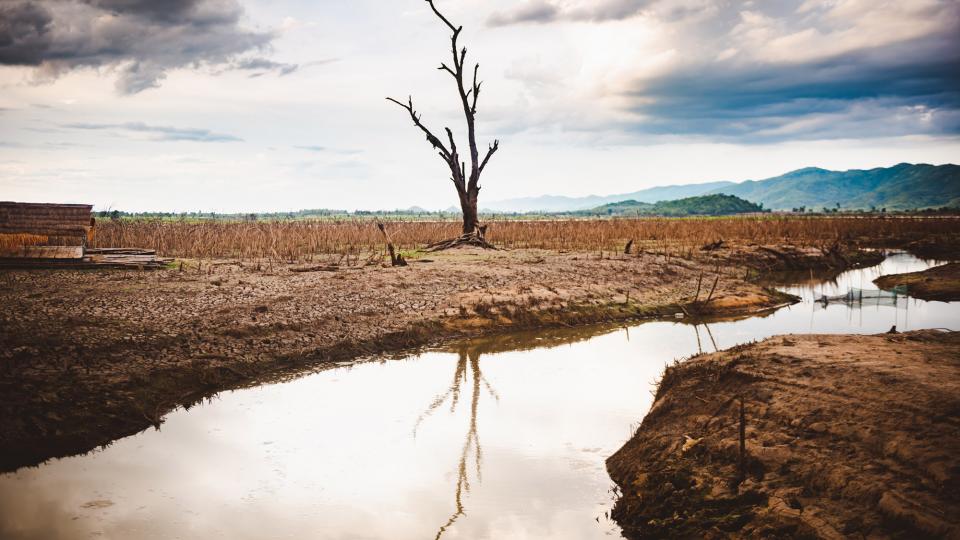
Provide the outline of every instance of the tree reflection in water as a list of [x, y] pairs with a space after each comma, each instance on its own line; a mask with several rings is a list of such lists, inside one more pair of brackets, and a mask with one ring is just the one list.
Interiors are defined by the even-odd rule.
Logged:
[[462, 496], [470, 491], [468, 463], [472, 452], [474, 472], [479, 483], [482, 479], [481, 467], [482, 459], [482, 450], [479, 439], [477, 417], [482, 384], [492, 397], [499, 402], [499, 396], [482, 374], [479, 362], [481, 354], [478, 347], [463, 346], [458, 351], [459, 356], [451, 386], [445, 393], [438, 395], [417, 420], [413, 429], [414, 436], [423, 421], [450, 400], [450, 413], [455, 413], [465, 383], [470, 383], [470, 413], [469, 424], [459, 459], [458, 474], [455, 490], [455, 510], [446, 523], [439, 528], [435, 538], [439, 539], [465, 512]]

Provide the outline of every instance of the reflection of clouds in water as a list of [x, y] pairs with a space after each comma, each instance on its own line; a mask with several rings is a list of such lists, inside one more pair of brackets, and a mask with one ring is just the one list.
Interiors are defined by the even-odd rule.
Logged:
[[54, 540], [92, 537], [98, 529], [96, 524], [86, 517], [75, 519], [80, 513], [80, 508], [70, 509], [65, 507], [64, 493], [57, 490], [51, 493], [26, 493], [15, 490], [0, 489], [0, 538], [7, 540]]

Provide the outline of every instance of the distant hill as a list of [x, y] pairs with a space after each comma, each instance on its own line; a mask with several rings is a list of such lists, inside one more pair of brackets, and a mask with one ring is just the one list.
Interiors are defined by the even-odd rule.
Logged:
[[571, 197], [547, 195], [535, 197], [520, 198], [482, 203], [484, 211], [491, 212], [567, 212], [592, 209], [606, 204], [629, 200], [646, 203], [654, 203], [660, 201], [673, 200], [701, 195], [711, 191], [733, 185], [733, 182], [713, 182], [709, 183], [667, 186], [660, 186], [623, 194], [604, 196]]
[[631, 200], [641, 203], [653, 203], [711, 194], [729, 194], [760, 204], [769, 209], [782, 210], [804, 207], [811, 211], [820, 211], [823, 207], [849, 209], [887, 208], [893, 210], [951, 207], [960, 207], [960, 165], [933, 165], [904, 163], [893, 167], [864, 170], [832, 171], [819, 168], [805, 168], [772, 178], [760, 180], [749, 180], [741, 183], [718, 182], [657, 187], [629, 193], [605, 196], [569, 197], [548, 195], [482, 203], [485, 212], [571, 212], [594, 209], [607, 204]]
[[903, 163], [889, 168], [878, 168], [866, 170], [831, 171], [818, 168], [805, 168], [774, 178], [725, 186], [709, 192], [729, 194], [762, 204], [769, 209], [791, 209], [803, 206], [810, 210], [820, 211], [823, 207], [849, 209], [887, 208], [893, 210], [950, 206], [960, 206], [960, 166], [951, 164], [939, 166]]
[[698, 215], [715, 216], [762, 212], [762, 206], [732, 195], [714, 194], [715, 195], [698, 196], [669, 201], [662, 201], [652, 204], [633, 200], [616, 202], [600, 206], [591, 210], [578, 212], [582, 214], [620, 216], [651, 215], [676, 217], [679, 216], [694, 216]]

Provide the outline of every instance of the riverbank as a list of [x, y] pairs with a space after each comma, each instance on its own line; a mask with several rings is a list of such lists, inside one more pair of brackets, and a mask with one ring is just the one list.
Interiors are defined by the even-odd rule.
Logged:
[[896, 287], [906, 287], [907, 292], [910, 296], [925, 300], [948, 301], [960, 301], [960, 263], [950, 263], [920, 272], [886, 275], [873, 281], [880, 289], [891, 290]]
[[[955, 458], [960, 452], [957, 424], [960, 407], [960, 332], [925, 331], [874, 336], [790, 335], [695, 358], [668, 368], [660, 384], [654, 405], [631, 440], [607, 462], [609, 472], [623, 492], [612, 514], [629, 538], [692, 537], [715, 538], [880, 538], [957, 537], [960, 533], [960, 469]], [[745, 456], [740, 468], [740, 397], [743, 401]]]
[[787, 246], [726, 246], [680, 258], [644, 252], [637, 254], [560, 253], [534, 250], [491, 251], [459, 250], [415, 257], [405, 269], [375, 265], [344, 267], [244, 264], [231, 261], [185, 265], [158, 272], [0, 271], [0, 300], [9, 308], [0, 314], [0, 471], [35, 464], [49, 458], [86, 451], [161, 423], [164, 415], [176, 407], [190, 405], [217, 392], [288, 372], [332, 366], [337, 362], [412, 349], [448, 340], [517, 330], [666, 317], [710, 317], [749, 314], [794, 302], [793, 298], [761, 285], [759, 278], [768, 273], [789, 270], [835, 271], [880, 262], [880, 253], [851, 250], [828, 251]]

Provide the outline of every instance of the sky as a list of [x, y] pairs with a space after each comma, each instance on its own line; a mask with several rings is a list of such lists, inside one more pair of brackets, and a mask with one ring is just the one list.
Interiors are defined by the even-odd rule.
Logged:
[[[349, 209], [448, 208], [458, 201], [446, 166], [402, 110], [384, 99], [412, 97], [424, 123], [437, 133], [449, 126], [462, 141], [466, 130], [453, 80], [436, 67], [450, 58], [449, 31], [420, 0], [0, 0], [0, 200], [93, 203], [99, 210], [261, 212], [321, 208]], [[462, 29], [468, 64], [478, 63], [483, 84], [478, 106], [478, 142], [483, 149], [496, 138], [501, 145], [484, 172], [480, 202], [547, 194], [574, 196], [623, 193], [659, 185], [767, 178], [809, 165], [840, 170], [889, 166], [902, 162], [944, 164], [960, 160], [960, 0], [435, 0], [437, 8]]]

